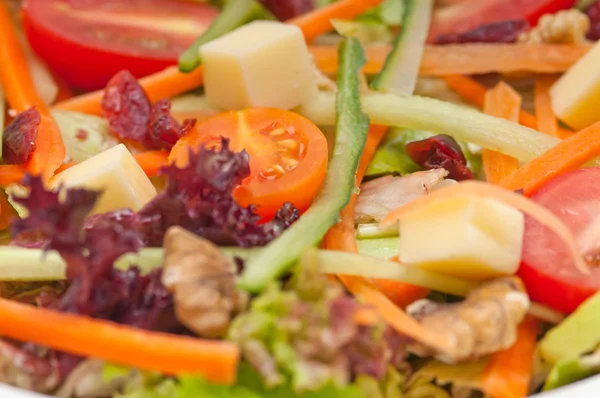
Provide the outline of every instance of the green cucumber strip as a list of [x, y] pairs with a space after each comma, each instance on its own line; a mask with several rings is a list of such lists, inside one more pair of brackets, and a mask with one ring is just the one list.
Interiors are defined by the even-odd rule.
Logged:
[[185, 73], [189, 73], [198, 67], [201, 63], [199, 51], [200, 46], [218, 38], [255, 19], [264, 18], [270, 14], [255, 0], [232, 0], [227, 2], [221, 12], [203, 34], [187, 49], [181, 55], [178, 63], [180, 71]]
[[385, 259], [387, 260], [399, 255], [399, 236], [391, 237], [372, 239], [360, 239], [356, 241], [358, 252], [363, 255]]
[[423, 270], [415, 266], [408, 265], [373, 257], [338, 251], [318, 250], [319, 270], [324, 273], [330, 274], [349, 275], [398, 281], [458, 296], [466, 296], [475, 285], [474, 283], [466, 280], [437, 273]]
[[429, 29], [433, 6], [433, 0], [404, 0], [402, 28], [397, 38], [393, 49], [387, 58], [382, 70], [372, 83], [372, 88], [377, 91], [390, 92], [401, 95], [412, 95], [414, 91]]
[[378, 223], [368, 223], [366, 224], [359, 224], [356, 229], [356, 235], [359, 240], [373, 239], [391, 237], [395, 237], [399, 236], [398, 226], [393, 226], [390, 228], [381, 228]]
[[66, 267], [64, 262], [57, 252], [47, 252], [37, 249], [31, 249], [9, 246], [0, 246], [0, 281], [41, 281], [64, 280], [66, 277]]
[[5, 107], [5, 98], [3, 90], [1, 84], [0, 87], [0, 160], [2, 160], [2, 146], [4, 129]]
[[[469, 108], [431, 98], [415, 96], [400, 96], [392, 94], [374, 93], [362, 97], [363, 109], [371, 119], [371, 123], [427, 131], [437, 134], [449, 134], [459, 141], [469, 142], [516, 158], [525, 162], [529, 161], [542, 154], [560, 142], [560, 139], [523, 126], [517, 123], [487, 115]], [[318, 125], [333, 125], [335, 118], [335, 97], [329, 93], [321, 93], [296, 110]]]
[[355, 175], [360, 157], [365, 144], [369, 126], [368, 117], [362, 112], [359, 97], [360, 87], [359, 72], [366, 61], [363, 48], [356, 38], [347, 38], [341, 43], [339, 51], [340, 66], [338, 80], [338, 89], [336, 105], [336, 128], [333, 152], [324, 184], [319, 194], [309, 209], [279, 237], [267, 245], [262, 252], [248, 261], [240, 282], [241, 287], [252, 292], [259, 292], [271, 281], [285, 273], [300, 257], [306, 248], [316, 245], [330, 228], [338, 221], [339, 213], [349, 201], [356, 188]]

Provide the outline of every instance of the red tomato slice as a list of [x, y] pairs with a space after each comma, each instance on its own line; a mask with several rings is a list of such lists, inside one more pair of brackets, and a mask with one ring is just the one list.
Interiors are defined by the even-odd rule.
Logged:
[[441, 9], [435, 12], [428, 40], [432, 41], [441, 34], [456, 33], [463, 33], [484, 24], [495, 22], [519, 19], [526, 19], [532, 26], [536, 25], [540, 17], [547, 13], [554, 13], [560, 10], [571, 8], [576, 0], [468, 0], [455, 5]]
[[[531, 298], [558, 310], [568, 313], [572, 312], [584, 301], [600, 289], [600, 266], [590, 266], [591, 274], [584, 275], [575, 267], [568, 249], [558, 237], [544, 226], [530, 218], [526, 218], [526, 224], [522, 262], [518, 274], [523, 280]], [[598, 221], [600, 214], [600, 168], [587, 168], [568, 173], [553, 180], [530, 198], [553, 212], [569, 227], [578, 238]]]
[[23, 22], [28, 39], [35, 52], [42, 57], [51, 68], [70, 85], [87, 90], [101, 89], [114, 74], [123, 69], [127, 69], [138, 78], [156, 72], [176, 63], [178, 56], [208, 27], [219, 11], [210, 5], [179, 0], [26, 0], [23, 4]]
[[293, 112], [272, 108], [250, 108], [240, 111], [232, 111], [219, 114], [203, 121], [185, 136], [181, 138], [172, 150], [169, 160], [180, 166], [187, 165], [190, 147], [197, 148], [201, 145], [211, 148], [220, 146], [221, 136], [230, 139], [230, 148], [235, 151], [245, 150], [249, 153], [250, 167], [250, 175], [234, 193], [236, 199], [242, 206], [255, 205], [259, 214], [266, 220], [270, 219], [285, 202], [291, 202], [301, 211], [307, 210], [322, 186], [326, 172], [328, 156], [327, 140], [317, 126], [307, 119]]

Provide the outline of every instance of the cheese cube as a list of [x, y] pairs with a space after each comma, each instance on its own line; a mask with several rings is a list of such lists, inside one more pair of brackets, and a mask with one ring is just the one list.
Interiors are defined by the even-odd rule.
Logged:
[[136, 211], [146, 204], [157, 194], [156, 189], [125, 145], [119, 144], [79, 164], [61, 172], [52, 179], [50, 186], [55, 189], [61, 184], [66, 187], [81, 187], [103, 191], [92, 213], [101, 213], [124, 208], [129, 208]]
[[295, 107], [305, 102], [317, 93], [316, 74], [302, 33], [299, 27], [271, 21], [255, 21], [200, 47], [204, 71], [204, 81], [207, 98], [211, 103], [224, 109], [233, 110], [249, 107], [273, 107], [288, 109]]
[[459, 277], [476, 280], [491, 278], [503, 275], [510, 275], [516, 272], [520, 264], [524, 229], [524, 216], [519, 210], [492, 199], [468, 197], [453, 197], [446, 200], [433, 202], [407, 215], [400, 223], [400, 257], [403, 262], [428, 270]]
[[597, 105], [600, 100], [600, 41], [592, 49], [566, 72], [552, 87], [550, 91], [552, 104], [552, 108], [559, 119], [571, 127], [576, 130], [580, 130], [591, 125], [600, 120], [600, 115]]

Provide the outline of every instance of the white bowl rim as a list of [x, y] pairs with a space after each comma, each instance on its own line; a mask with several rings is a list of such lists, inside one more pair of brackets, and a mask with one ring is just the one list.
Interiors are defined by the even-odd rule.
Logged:
[[[533, 396], [530, 398], [569, 398], [573, 397], [582, 398], [597, 398], [600, 390], [600, 375], [569, 385], [557, 390], [551, 391]], [[49, 398], [49, 396], [35, 393], [4, 384], [0, 384], [0, 397], [5, 398]]]

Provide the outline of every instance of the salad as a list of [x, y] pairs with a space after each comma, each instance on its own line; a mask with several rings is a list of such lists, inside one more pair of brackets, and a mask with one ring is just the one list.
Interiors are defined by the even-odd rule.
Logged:
[[600, 94], [600, 0], [5, 0], [0, 3], [0, 327], [0, 382], [31, 391], [64, 398], [368, 398], [520, 398], [562, 388], [600, 373], [600, 115], [596, 110]]

